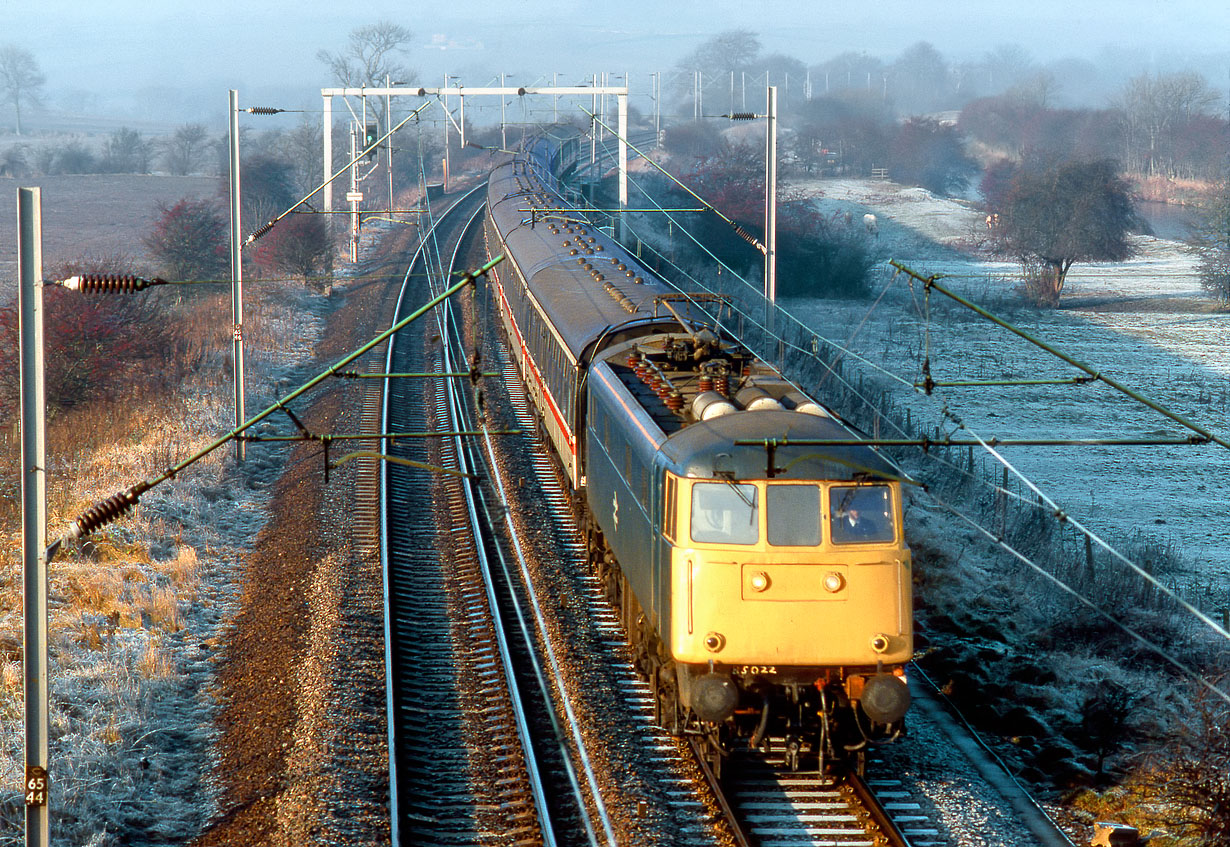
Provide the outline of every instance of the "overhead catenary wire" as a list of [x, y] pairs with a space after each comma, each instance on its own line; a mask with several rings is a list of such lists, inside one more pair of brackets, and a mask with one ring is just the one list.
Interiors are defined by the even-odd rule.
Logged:
[[[931, 493], [933, 501], [977, 531], [996, 546], [1027, 566], [1043, 578], [1149, 650], [1164, 659], [1182, 674], [1230, 705], [1230, 694], [1208, 681], [1200, 674], [1175, 657], [1167, 650], [1119, 620], [1078, 591], [1018, 550], [1001, 537], [945, 500]], [[1228, 635], [1224, 629], [1210, 621], [1214, 629], [1224, 635]]]
[[[1045, 507], [1051, 515], [1062, 523], [1067, 523], [1097, 546], [1106, 551], [1117, 561], [1125, 565], [1139, 576], [1144, 579], [1187, 612], [1195, 617], [1223, 638], [1230, 638], [1230, 634], [1215, 621], [1165, 586], [1155, 577], [1133, 562], [1126, 556], [1083, 524], [1073, 519], [1050, 498], [1045, 495], [1038, 486], [1022, 474], [994, 449], [993, 445], [996, 439], [987, 440], [980, 437], [961, 421], [957, 427], [971, 433], [974, 439], [968, 444], [980, 446], [998, 462], [1002, 464], [1045, 503]], [[1203, 428], [1192, 426], [1197, 435], [1164, 443], [1182, 445], [1199, 445], [1208, 443], [1212, 438], [1211, 434], [1207, 435], [1201, 431]], [[1036, 508], [1043, 508], [1036, 505], [1030, 500], [998, 486], [991, 486], [996, 492], [1011, 497]], [[1162, 443], [1160, 439], [1152, 440], [1141, 439], [1137, 440], [1124, 439], [1121, 446], [1133, 445], [1141, 442]], [[921, 394], [920, 387], [898, 378], [899, 383], [907, 384], [914, 391]], [[836, 370], [828, 363], [823, 363], [826, 368], [826, 374], [836, 374]], [[952, 421], [954, 417], [945, 405], [942, 413]], [[1090, 370], [1089, 380], [1104, 376]], [[948, 462], [944, 463], [964, 474], [964, 471]], [[867, 363], [884, 373], [891, 373], [871, 363]], [[1066, 590], [1079, 594], [1069, 586], [1064, 585]], [[971, 478], [985, 484], [985, 480], [971, 476]], [[1048, 579], [1059, 580], [1055, 576], [1048, 573]], [[870, 402], [865, 396], [862, 400], [870, 406]], [[983, 530], [995, 538], [994, 532]], [[1082, 600], [1088, 603], [1092, 602], [1082, 596]], [[839, 349], [845, 349], [840, 345], [832, 345]], [[929, 318], [929, 308], [924, 312]], [[937, 447], [943, 441], [935, 441]], [[903, 478], [909, 476], [902, 471]], [[850, 386], [843, 378], [842, 382]], [[1147, 403], [1151, 408], [1155, 404]], [[1167, 417], [1179, 417], [1168, 414]], [[933, 497], [935, 492], [929, 491]]]
[[929, 290], [933, 289], [966, 307], [988, 320], [1067, 363], [1089, 374], [1092, 379], [1099, 381], [1139, 403], [1169, 418], [1184, 427], [1223, 447], [1230, 449], [1230, 442], [1121, 383], [1101, 372], [1081, 362], [1043, 341], [1034, 337], [983, 308], [938, 284], [943, 275], [924, 277], [892, 259], [891, 264], [909, 276], [923, 283]]
[[701, 203], [704, 207], [715, 214], [726, 223], [742, 238], [762, 253], [766, 253], [768, 249], [766, 245], [745, 229], [742, 225], [731, 219], [677, 178], [663, 168], [627, 139], [619, 136], [617, 132], [591, 112], [581, 106], [581, 111], [614, 136], [621, 139], [625, 145], [641, 156], [643, 160], [656, 169]]
[[[1195, 607], [1164, 586], [1154, 576], [1138, 566], [1112, 546], [1078, 521], [1074, 520], [1061, 509], [1034, 484], [1009, 463], [993, 448], [992, 443], [978, 437], [945, 406], [942, 413], [955, 423], [959, 429], [965, 429], [975, 437], [971, 443], [980, 446], [1034, 491], [1051, 515], [1061, 523], [1066, 523], [1135, 572], [1189, 613], [1195, 616], [1223, 638], [1230, 638], [1230, 633]], [[1091, 609], [1149, 649], [1161, 656], [1186, 676], [1192, 679], [1222, 699], [1230, 703], [1230, 696], [1212, 685], [1184, 663], [1178, 660], [1165, 649], [1116, 619], [1083, 594], [1005, 542], [1003, 538], [957, 510], [937, 496], [934, 490], [927, 491], [935, 501], [973, 525], [982, 533], [1016, 558], [1020, 559], [1048, 580], [1053, 582], [1083, 605]], [[1215, 438], [1210, 434], [1201, 432], [1202, 428], [1196, 427], [1176, 416], [1167, 414], [1171, 417], [1193, 429], [1197, 434], [1176, 443], [1189, 444], [1203, 444]], [[1091, 370], [1089, 379], [1078, 378], [1076, 385], [1104, 376]], [[923, 393], [920, 386], [898, 379], [917, 393]], [[929, 296], [924, 315], [926, 323], [930, 324]], [[997, 493], [1010, 494], [1007, 490], [996, 486], [991, 486]], [[985, 484], [985, 480], [970, 474], [971, 479]], [[822, 362], [829, 373], [835, 373], [834, 369]], [[929, 359], [930, 341], [928, 332], [927, 353]], [[1017, 497], [1022, 501], [1034, 505], [1022, 497]], [[648, 195], [638, 184], [637, 189]], [[861, 398], [870, 406], [868, 398]], [[849, 383], [839, 376], [841, 382]], [[732, 275], [745, 282], [736, 274]], [[680, 227], [685, 233], [687, 228]]]

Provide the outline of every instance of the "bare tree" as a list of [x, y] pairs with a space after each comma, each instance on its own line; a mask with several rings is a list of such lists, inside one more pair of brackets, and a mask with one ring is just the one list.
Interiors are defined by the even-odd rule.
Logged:
[[15, 110], [16, 126], [16, 134], [21, 136], [21, 108], [23, 103], [30, 105], [37, 103], [45, 80], [33, 55], [26, 49], [12, 45], [0, 46], [0, 81], [4, 102], [12, 104]]
[[869, 92], [874, 88], [879, 91], [884, 72], [884, 64], [880, 59], [864, 53], [844, 52], [812, 68], [813, 84], [817, 97], [825, 94], [838, 92], [847, 89]]
[[929, 42], [919, 42], [906, 49], [891, 67], [884, 91], [895, 103], [899, 113], [905, 115], [923, 114], [950, 106], [952, 90], [947, 61]]
[[1058, 92], [1060, 87], [1058, 80], [1050, 70], [1042, 69], [1028, 75], [1012, 86], [1006, 93], [1007, 97], [1021, 104], [1039, 109], [1047, 109]]
[[1230, 847], [1230, 711], [1224, 703], [1210, 696], [1204, 696], [1196, 703], [1196, 707], [1169, 743], [1152, 757], [1146, 788], [1152, 789], [1144, 807], [1157, 810], [1168, 831], [1179, 837], [1193, 839], [1181, 843], [1197, 843], [1206, 847]]
[[136, 131], [126, 127], [122, 127], [112, 133], [106, 141], [100, 167], [101, 171], [107, 173], [125, 173], [144, 174], [149, 173], [152, 156], [152, 145]]
[[320, 155], [322, 126], [320, 118], [310, 119], [306, 117], [293, 128], [285, 132], [278, 138], [277, 149], [282, 158], [291, 163], [295, 190], [301, 196], [308, 194], [322, 182], [322, 164]]
[[991, 93], [1007, 90], [1018, 84], [1037, 68], [1027, 49], [1017, 44], [1000, 44], [986, 54], [981, 63], [981, 71], [984, 78], [979, 81], [981, 89]]
[[1148, 175], [1174, 175], [1175, 162], [1174, 147], [1175, 138], [1191, 121], [1201, 115], [1217, 101], [1217, 95], [1210, 90], [1203, 76], [1193, 71], [1169, 74], [1142, 74], [1129, 81], [1120, 99], [1128, 133], [1129, 156], [1137, 170]]
[[[406, 28], [387, 20], [382, 20], [377, 23], [356, 28], [350, 32], [346, 46], [335, 53], [321, 49], [316, 55], [339, 84], [345, 87], [384, 86], [386, 81], [405, 80], [413, 71], [398, 60], [405, 53], [413, 33]], [[373, 104], [383, 123], [384, 102], [379, 98], [375, 98]]]
[[194, 124], [181, 125], [171, 137], [163, 142], [163, 164], [172, 175], [187, 175], [196, 171], [208, 146], [208, 131], [203, 124]]
[[[677, 72], [670, 86], [673, 95], [681, 101], [691, 103], [696, 72], [700, 72], [702, 85], [707, 85], [722, 77], [746, 71], [758, 73], [761, 69], [754, 64], [760, 55], [761, 43], [756, 33], [745, 29], [735, 29], [722, 32], [703, 42], [676, 63]], [[723, 81], [723, 95], [721, 102], [726, 105], [726, 83]]]
[[1037, 305], [1057, 307], [1069, 268], [1077, 261], [1122, 261], [1134, 253], [1127, 233], [1139, 223], [1127, 182], [1120, 176], [1115, 161], [1105, 160], [1067, 162], [1041, 159], [1026, 161], [1015, 168], [1012, 179], [1001, 199], [997, 249], [1020, 260], [1025, 273], [1024, 294]]
[[1192, 248], [1198, 258], [1198, 267], [1202, 286], [1207, 292], [1216, 297], [1221, 308], [1230, 306], [1230, 176], [1221, 180], [1210, 195], [1192, 240]]

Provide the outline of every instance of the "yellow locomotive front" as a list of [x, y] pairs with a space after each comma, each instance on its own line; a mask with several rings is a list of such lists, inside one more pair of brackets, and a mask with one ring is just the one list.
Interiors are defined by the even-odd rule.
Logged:
[[690, 480], [667, 477], [667, 497], [678, 517], [668, 523], [668, 538], [672, 540], [673, 622], [670, 645], [674, 660], [691, 664], [716, 661], [735, 666], [851, 666], [900, 665], [912, 657], [909, 553], [901, 533], [899, 484], [895, 483], [852, 483]]
[[910, 701], [903, 670], [913, 653], [910, 553], [902, 531], [901, 485], [896, 480], [857, 471], [836, 479], [806, 479], [793, 472], [778, 478], [701, 477], [685, 472], [664, 474], [663, 537], [669, 551], [670, 609], [663, 633], [672, 666], [671, 675], [682, 713], [724, 736], [748, 736], [755, 747], [771, 734], [784, 736], [793, 765], [801, 752], [837, 758], [875, 738], [897, 733]]

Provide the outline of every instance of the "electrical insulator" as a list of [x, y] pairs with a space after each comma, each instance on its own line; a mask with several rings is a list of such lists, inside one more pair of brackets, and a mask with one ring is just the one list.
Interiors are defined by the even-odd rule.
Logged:
[[107, 293], [141, 291], [153, 285], [167, 284], [167, 280], [160, 278], [149, 279], [130, 275], [108, 274], [81, 274], [64, 280], [60, 283], [63, 287], [87, 293]]
[[257, 115], [272, 115], [284, 112], [284, 109], [269, 107], [250, 107], [245, 110], [247, 113]]
[[370, 162], [375, 159], [377, 152], [375, 145], [379, 136], [378, 125], [374, 124], [369, 124], [365, 126], [364, 143], [364, 147], [366, 151], [366, 160]]
[[754, 120], [759, 116], [755, 113], [749, 112], [739, 112], [737, 113], [733, 113], [729, 115], [729, 119], [734, 120]]
[[114, 495], [93, 505], [78, 517], [75, 522], [76, 537], [83, 537], [130, 511], [138, 502], [139, 492], [136, 486], [123, 492]]
[[251, 243], [267, 234], [273, 227], [275, 223], [274, 221], [270, 221], [248, 236], [245, 241], [245, 245]]

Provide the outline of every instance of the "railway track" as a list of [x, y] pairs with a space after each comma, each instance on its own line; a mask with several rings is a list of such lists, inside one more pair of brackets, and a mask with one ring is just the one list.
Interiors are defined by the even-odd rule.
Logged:
[[[694, 819], [690, 831], [678, 829], [664, 843], [686, 843], [685, 832], [699, 843], [735, 843], [753, 845], [854, 844], [935, 847], [946, 844], [921, 808], [894, 780], [874, 780], [870, 787], [856, 779], [840, 785], [823, 783], [815, 776], [786, 774], [782, 757], [746, 757], [745, 777], [720, 783], [703, 766], [704, 758], [653, 724], [654, 704], [649, 684], [637, 676], [629, 660], [627, 644], [617, 611], [610, 607], [596, 578], [588, 573], [587, 555], [580, 533], [573, 520], [567, 487], [537, 433], [538, 423], [519, 376], [501, 343], [497, 346], [507, 410], [523, 433], [518, 440], [530, 447], [515, 451], [515, 464], [508, 472], [521, 474], [523, 497], [540, 505], [551, 526], [554, 546], [564, 560], [557, 567], [572, 572], [575, 585], [589, 607], [576, 617], [591, 624], [590, 659], [606, 668], [621, 695], [614, 705], [623, 713], [604, 715], [603, 721], [615, 731], [627, 726], [628, 741], [653, 753], [657, 766], [643, 769], [646, 782], [658, 781], [657, 789], [675, 807], [669, 817], [679, 820]], [[825, 795], [828, 809], [817, 810], [816, 796]], [[575, 627], [571, 637], [584, 639], [588, 635]], [[681, 777], [679, 770], [694, 772], [695, 777]], [[777, 750], [784, 749], [784, 740], [778, 739]], [[724, 825], [706, 825], [721, 818]]]
[[[865, 778], [853, 773], [837, 776], [823, 776], [812, 773], [792, 773], [786, 769], [785, 756], [769, 754], [734, 753], [724, 766], [724, 777], [719, 781], [706, 765], [706, 774], [723, 805], [738, 844], [760, 847], [796, 847], [800, 845], [864, 845], [868, 847], [938, 847], [949, 844], [921, 805], [896, 778]], [[769, 739], [771, 749], [784, 750], [785, 739]], [[693, 749], [701, 763], [706, 761], [705, 751], [695, 743]]]
[[[487, 555], [489, 528], [473, 491], [472, 461], [458, 432], [456, 380], [450, 377], [393, 377], [387, 382], [383, 432], [438, 432], [439, 437], [395, 439], [384, 450], [401, 462], [383, 463], [383, 549], [386, 579], [386, 670], [389, 681], [391, 795], [394, 843], [556, 844], [557, 840], [527, 719], [511, 666], [514, 660], [491, 585]], [[441, 256], [455, 256], [481, 199], [476, 193], [459, 201], [439, 222], [408, 270], [397, 318], [419, 307], [430, 295], [430, 279], [443, 279]], [[412, 324], [391, 342], [386, 373], [452, 373], [447, 346], [441, 343], [443, 324], [434, 320]], [[423, 464], [445, 469], [450, 473], [427, 473]]]

